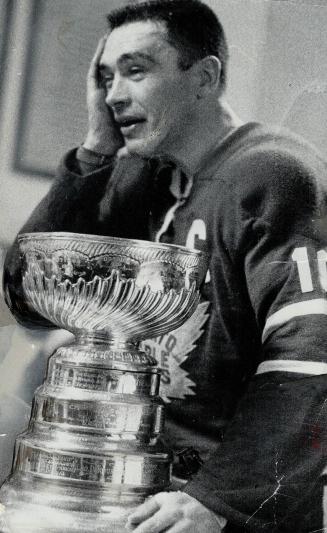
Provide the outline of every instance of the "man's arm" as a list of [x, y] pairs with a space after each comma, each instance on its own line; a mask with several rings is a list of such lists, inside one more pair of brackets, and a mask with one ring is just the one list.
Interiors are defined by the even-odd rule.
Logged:
[[[94, 172], [89, 176], [81, 177], [71, 169], [75, 158], [74, 153], [70, 153], [66, 157], [60, 171], [60, 176], [56, 179], [49, 192], [35, 209], [26, 223], [21, 229], [19, 233], [48, 232], [58, 231], [97, 234], [99, 224], [98, 217], [99, 205], [107, 185], [108, 177], [112, 169], [108, 168]], [[19, 322], [26, 326], [37, 327], [49, 326], [49, 323], [40, 317], [28, 307], [25, 301], [21, 281], [20, 255], [17, 237], [8, 252], [5, 259], [3, 280], [4, 286], [4, 293], [7, 304]]]
[[[240, 279], [245, 279], [258, 328], [262, 333], [262, 352], [258, 354], [248, 353], [249, 363], [258, 369], [249, 381], [248, 387], [226, 432], [223, 441], [197, 474], [183, 489], [184, 499], [177, 494], [163, 493], [155, 496], [150, 510], [142, 508], [131, 516], [129, 525], [138, 533], [154, 533], [163, 531], [188, 533], [192, 531], [211, 533], [219, 532], [224, 523], [215, 524], [212, 512], [227, 519], [226, 533], [254, 532], [303, 533], [323, 530], [323, 490], [321, 478], [326, 462], [327, 378], [326, 344], [327, 286], [323, 281], [327, 275], [325, 252], [326, 240], [325, 218], [326, 206], [325, 184], [320, 190], [315, 178], [326, 179], [325, 163], [303, 164], [283, 152], [270, 154], [264, 151], [240, 163], [237, 176], [225, 176], [230, 186], [230, 200], [225, 203], [225, 224], [219, 226], [220, 236], [230, 254], [231, 266]], [[304, 248], [310, 257], [312, 271], [309, 277]]]
[[123, 147], [123, 139], [118, 127], [115, 123], [112, 112], [105, 102], [106, 95], [104, 85], [102, 82], [99, 64], [106, 42], [106, 37], [103, 37], [99, 42], [96, 52], [91, 62], [87, 78], [87, 97], [88, 119], [89, 125], [87, 135], [83, 146], [90, 151], [107, 156], [111, 156], [116, 155], [117, 151]]
[[[75, 149], [68, 153], [60, 166], [59, 175], [48, 193], [35, 209], [29, 219], [18, 233], [49, 232], [67, 232], [139, 239], [149, 239], [148, 226], [148, 219], [150, 207], [150, 192], [152, 180], [151, 164], [137, 157], [125, 157], [99, 168], [81, 177]], [[37, 314], [26, 304], [21, 281], [21, 264], [17, 237], [5, 259], [3, 282], [4, 282], [4, 294], [8, 305], [19, 322], [26, 327], [50, 327], [49, 323]]]
[[306, 532], [323, 529], [323, 491], [320, 477], [326, 463], [327, 390], [326, 325], [327, 306], [326, 261], [326, 169], [313, 155], [308, 154], [308, 163], [283, 152], [269, 155], [264, 151], [242, 162], [239, 185], [231, 187], [230, 202], [226, 202], [226, 218], [230, 223], [225, 225], [222, 236], [231, 254], [233, 268], [245, 277], [255, 319], [262, 334], [262, 354], [248, 354], [258, 366], [218, 449], [184, 490], [211, 509], [227, 518], [229, 523], [226, 530], [262, 532]]

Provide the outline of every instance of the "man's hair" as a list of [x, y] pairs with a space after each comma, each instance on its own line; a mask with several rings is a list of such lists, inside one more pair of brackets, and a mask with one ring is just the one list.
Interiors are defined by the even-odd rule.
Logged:
[[180, 57], [180, 68], [187, 69], [196, 61], [210, 55], [216, 56], [221, 62], [220, 86], [223, 90], [226, 85], [226, 75], [228, 56], [228, 48], [223, 28], [215, 13], [206, 5], [199, 0], [149, 0], [141, 3], [133, 3], [112, 11], [107, 17], [108, 22], [111, 30], [128, 23], [151, 20], [165, 23], [167, 28], [169, 43], [178, 50]]

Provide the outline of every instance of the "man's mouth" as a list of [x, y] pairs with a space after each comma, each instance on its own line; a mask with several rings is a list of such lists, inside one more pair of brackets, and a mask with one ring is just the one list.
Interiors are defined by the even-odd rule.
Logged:
[[124, 136], [135, 131], [139, 125], [144, 123], [145, 119], [144, 118], [136, 117], [121, 117], [116, 119], [116, 121], [121, 131]]

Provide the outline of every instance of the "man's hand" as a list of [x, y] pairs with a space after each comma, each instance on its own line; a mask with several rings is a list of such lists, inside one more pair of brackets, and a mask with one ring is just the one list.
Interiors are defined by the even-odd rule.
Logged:
[[112, 113], [105, 101], [106, 94], [105, 89], [101, 81], [101, 76], [99, 70], [99, 64], [106, 42], [107, 37], [103, 37], [99, 42], [94, 56], [91, 62], [87, 78], [87, 103], [89, 122], [89, 129], [86, 139], [84, 143], [84, 147], [92, 151], [107, 155], [114, 155], [124, 144], [122, 136], [117, 126], [114, 121]]
[[127, 529], [132, 530], [136, 533], [220, 533], [225, 525], [226, 521], [222, 518], [218, 517], [197, 500], [185, 493], [179, 492], [163, 492], [157, 494], [138, 507], [134, 513], [130, 515], [127, 524]]

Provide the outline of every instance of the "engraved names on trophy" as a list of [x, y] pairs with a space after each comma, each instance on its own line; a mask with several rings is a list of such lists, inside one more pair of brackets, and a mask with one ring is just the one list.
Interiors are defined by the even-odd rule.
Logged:
[[107, 369], [102, 367], [86, 367], [74, 365], [66, 365], [60, 362], [57, 362], [50, 367], [49, 381], [53, 386], [72, 387], [79, 389], [84, 389], [97, 391], [101, 391], [149, 396], [154, 396], [158, 394], [159, 383], [158, 372], [135, 372], [135, 371]]
[[78, 455], [58, 453], [34, 448], [30, 450], [29, 458], [25, 462], [25, 472], [30, 472], [42, 477], [50, 477], [53, 479], [65, 479], [88, 482], [119, 484], [138, 486], [148, 485], [161, 487], [166, 485], [169, 480], [170, 472], [167, 461], [157, 457], [150, 457], [117, 454], [110, 457], [103, 458], [86, 455]]
[[48, 422], [52, 424], [64, 424], [84, 428], [84, 430], [103, 431], [110, 435], [116, 435], [116, 439], [120, 434], [130, 433], [138, 437], [143, 436], [143, 440], [147, 437], [149, 440], [160, 433], [163, 429], [164, 409], [162, 402], [151, 402], [141, 401], [136, 398], [134, 401], [118, 400], [93, 402], [81, 401], [65, 400], [52, 397], [40, 397], [36, 394], [33, 416], [37, 422]]

